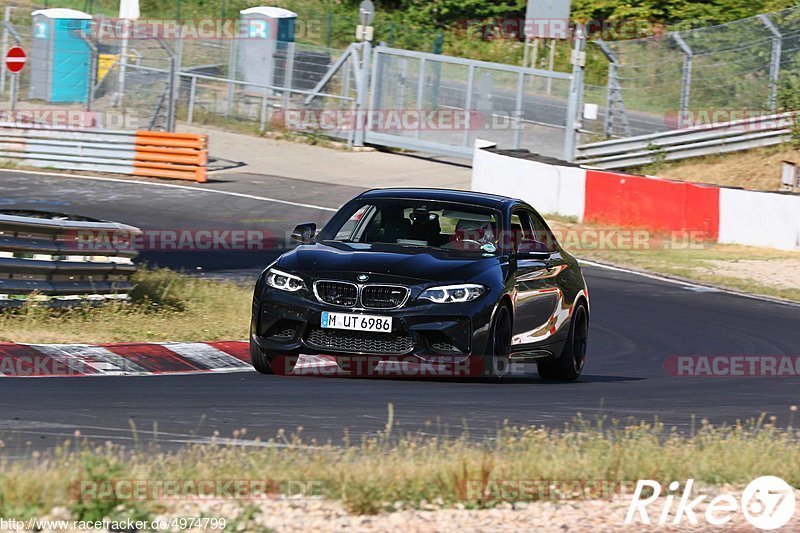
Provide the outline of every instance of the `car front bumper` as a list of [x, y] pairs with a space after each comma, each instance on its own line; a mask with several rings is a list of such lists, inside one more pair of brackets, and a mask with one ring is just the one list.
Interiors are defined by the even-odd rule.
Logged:
[[[327, 355], [343, 360], [351, 360], [358, 356], [367, 356], [384, 360], [429, 362], [463, 362], [473, 355], [485, 355], [495, 301], [485, 295], [472, 302], [441, 304], [412, 299], [401, 308], [389, 310], [343, 308], [320, 303], [315, 298], [266, 288], [259, 299], [254, 300], [250, 337], [267, 357], [307, 355]], [[392, 333], [364, 333], [321, 328], [321, 316], [324, 311], [392, 317]]]

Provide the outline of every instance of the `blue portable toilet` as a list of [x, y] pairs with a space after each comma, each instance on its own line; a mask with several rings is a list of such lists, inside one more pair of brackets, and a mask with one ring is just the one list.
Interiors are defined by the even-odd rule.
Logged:
[[240, 10], [241, 38], [238, 43], [239, 48], [238, 59], [238, 73], [243, 81], [265, 85], [283, 85], [286, 63], [288, 45], [295, 42], [295, 29], [297, 14], [289, 10], [275, 7], [261, 6]]
[[63, 103], [87, 101], [90, 68], [92, 57], [90, 46], [80, 37], [81, 32], [88, 36], [92, 18], [89, 14], [72, 9], [53, 8], [33, 11], [33, 36], [30, 57], [30, 98]]

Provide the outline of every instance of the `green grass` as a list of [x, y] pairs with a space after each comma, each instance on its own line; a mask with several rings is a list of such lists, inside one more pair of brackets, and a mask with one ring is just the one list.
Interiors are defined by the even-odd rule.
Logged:
[[692, 419], [690, 428], [682, 432], [659, 423], [626, 423], [599, 418], [591, 422], [581, 418], [561, 429], [502, 426], [490, 440], [476, 440], [467, 434], [455, 438], [417, 434], [396, 436], [389, 422], [383, 433], [343, 447], [301, 440], [301, 428], [291, 437], [282, 432], [269, 442], [246, 441], [247, 431], [235, 431], [232, 439], [170, 451], [136, 445], [132, 449], [109, 444], [92, 447], [77, 437], [46, 453], [33, 452], [23, 459], [0, 459], [0, 516], [22, 518], [37, 515], [56, 507], [66, 507], [75, 518], [134, 514], [141, 517], [169, 511], [168, 501], [77, 500], [74, 486], [81, 481], [108, 482], [118, 480], [272, 480], [278, 490], [290, 481], [305, 482], [312, 496], [341, 501], [352, 514], [371, 514], [436, 502], [443, 507], [460, 503], [469, 508], [491, 507], [501, 502], [474, 489], [483, 483], [501, 480], [601, 480], [629, 482], [644, 478], [664, 483], [691, 478], [705, 484], [742, 486], [759, 475], [776, 474], [794, 486], [800, 486], [800, 435], [794, 427], [794, 406], [785, 422], [760, 419], [729, 426], [716, 426]]
[[164, 269], [152, 270], [141, 269], [131, 279], [136, 285], [129, 303], [111, 303], [100, 306], [86, 306], [57, 310], [34, 304], [0, 312], [0, 341], [43, 343], [60, 343], [77, 342], [84, 343], [115, 342], [239, 340], [247, 337], [252, 292], [252, 287], [194, 277]]

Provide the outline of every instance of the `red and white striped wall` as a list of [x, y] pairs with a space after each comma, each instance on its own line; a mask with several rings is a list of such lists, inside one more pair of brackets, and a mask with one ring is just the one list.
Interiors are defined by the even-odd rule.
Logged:
[[529, 203], [542, 213], [576, 217], [582, 221], [658, 231], [689, 231], [715, 242], [756, 246], [787, 250], [800, 250], [800, 195], [739, 190], [601, 170], [594, 170], [552, 162], [545, 162], [515, 156], [530, 154], [506, 153], [484, 148], [476, 148], [473, 162], [472, 189], [519, 198]]

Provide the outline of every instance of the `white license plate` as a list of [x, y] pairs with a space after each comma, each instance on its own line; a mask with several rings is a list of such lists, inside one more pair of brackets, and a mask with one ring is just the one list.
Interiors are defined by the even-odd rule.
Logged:
[[325, 329], [338, 329], [362, 331], [391, 333], [392, 329], [392, 317], [387, 317], [329, 312], [323, 312], [321, 318], [321, 327]]

